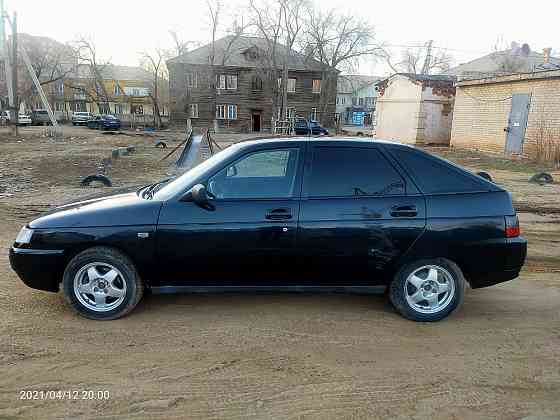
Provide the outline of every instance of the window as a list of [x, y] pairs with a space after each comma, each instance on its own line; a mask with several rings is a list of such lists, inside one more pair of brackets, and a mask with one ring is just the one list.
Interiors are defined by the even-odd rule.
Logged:
[[226, 79], [225, 75], [217, 75], [216, 78], [217, 78], [216, 83], [216, 89], [225, 89], [226, 87]]
[[364, 102], [364, 98], [360, 97], [358, 101], [359, 105], [359, 106], [363, 106]]
[[291, 119], [295, 118], [296, 116], [296, 108], [292, 107], [290, 107], [287, 109], [288, 113], [288, 118]]
[[305, 181], [305, 188], [309, 197], [329, 197], [374, 196], [404, 194], [405, 190], [405, 184], [401, 177], [378, 150], [371, 148], [324, 147], [314, 147], [311, 171]]
[[236, 90], [237, 88], [237, 75], [227, 75], [226, 78], [226, 89], [231, 90]]
[[193, 72], [189, 72], [186, 76], [187, 76], [187, 87], [190, 88], [197, 88], [197, 74]]
[[226, 113], [226, 105], [217, 105], [216, 108], [216, 119], [225, 119]]
[[192, 103], [194, 104], [190, 104], [190, 118], [199, 118], [199, 107], [198, 103]]
[[103, 104], [99, 104], [99, 113], [102, 114], [110, 114], [110, 109], [108, 104], [104, 103]]
[[58, 95], [63, 95], [64, 93], [64, 84], [63, 82], [59, 82], [55, 84], [55, 93]]
[[132, 96], [140, 96], [140, 89], [136, 88], [133, 88], [132, 91]]
[[410, 150], [412, 151], [399, 149], [393, 149], [394, 156], [407, 168], [422, 191], [427, 194], [434, 193], [471, 192], [489, 190], [488, 185], [483, 181], [454, 165], [443, 160], [418, 151]]
[[298, 153], [298, 148], [271, 150], [255, 152], [241, 158], [234, 163], [226, 167], [210, 178], [207, 186], [208, 190], [218, 198], [227, 199], [252, 198], [285, 198], [293, 196], [295, 188], [295, 175], [297, 171]]
[[216, 76], [216, 89], [221, 90], [236, 90], [237, 88], [237, 75], [229, 75], [221, 74]]
[[139, 115], [143, 115], [144, 113], [143, 109], [143, 105], [135, 105], [131, 104], [131, 113]]
[[228, 119], [231, 120], [236, 120], [237, 118], [237, 105], [228, 105]]
[[296, 91], [296, 79], [294, 78], [289, 78], [287, 82], [287, 92], [290, 93], [295, 93]]
[[114, 94], [115, 96], [119, 96], [122, 95], [123, 92], [119, 84], [117, 82], [114, 86]]
[[321, 80], [319, 79], [313, 79], [312, 86], [312, 92], [318, 94], [321, 92]]
[[65, 111], [65, 109], [64, 102], [55, 102], [55, 111], [57, 111], [61, 112]]
[[312, 110], [310, 114], [310, 120], [317, 120], [317, 108], [312, 108]]
[[115, 113], [118, 114], [124, 114], [124, 105], [122, 104], [115, 104]]
[[74, 102], [72, 107], [72, 111], [77, 112], [86, 112], [86, 103], [84, 102]]
[[263, 83], [261, 78], [257, 76], [254, 76], [252, 79], [252, 90], [257, 91], [258, 91], [262, 90], [263, 86]]

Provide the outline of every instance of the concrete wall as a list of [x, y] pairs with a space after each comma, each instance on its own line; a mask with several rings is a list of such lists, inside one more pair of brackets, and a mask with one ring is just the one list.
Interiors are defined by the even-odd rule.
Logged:
[[453, 124], [451, 138], [451, 145], [458, 147], [480, 150], [486, 152], [503, 154], [505, 149], [506, 133], [503, 129], [506, 127], [511, 106], [511, 95], [515, 93], [526, 93], [531, 94], [531, 102], [522, 153], [529, 156], [533, 154], [537, 135], [543, 125], [556, 133], [560, 133], [560, 77], [559, 78], [541, 79], [523, 80], [463, 86], [458, 86], [453, 116]]
[[422, 88], [420, 84], [415, 84], [406, 77], [402, 76], [395, 76], [389, 80], [383, 96], [378, 97], [376, 111], [376, 137], [381, 139], [394, 140], [406, 143], [416, 143], [418, 122], [422, 92]]

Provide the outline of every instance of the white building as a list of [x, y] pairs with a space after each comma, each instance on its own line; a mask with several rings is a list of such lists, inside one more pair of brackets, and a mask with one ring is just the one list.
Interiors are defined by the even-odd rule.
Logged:
[[378, 83], [379, 94], [376, 110], [376, 137], [405, 143], [444, 144], [448, 145], [450, 141], [455, 93], [455, 80], [454, 76], [438, 75], [422, 75], [403, 73], [392, 76]]

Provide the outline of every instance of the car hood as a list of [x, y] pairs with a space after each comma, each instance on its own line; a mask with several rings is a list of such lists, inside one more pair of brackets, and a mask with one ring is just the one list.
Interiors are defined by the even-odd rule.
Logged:
[[100, 196], [88, 197], [59, 206], [43, 214], [29, 223], [29, 227], [34, 229], [51, 228], [90, 227], [129, 226], [140, 225], [155, 225], [163, 202], [152, 199], [147, 200], [140, 197], [137, 192], [128, 190], [120, 190], [111, 194], [105, 194]]

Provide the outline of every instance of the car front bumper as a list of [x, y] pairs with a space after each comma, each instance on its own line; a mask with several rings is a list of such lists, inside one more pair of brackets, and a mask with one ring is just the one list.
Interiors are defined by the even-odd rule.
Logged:
[[63, 250], [47, 250], [20, 248], [12, 247], [9, 254], [10, 264], [12, 268], [26, 285], [32, 288], [42, 290], [54, 292], [58, 292], [59, 288], [59, 284], [62, 279], [65, 263], [65, 256]]

